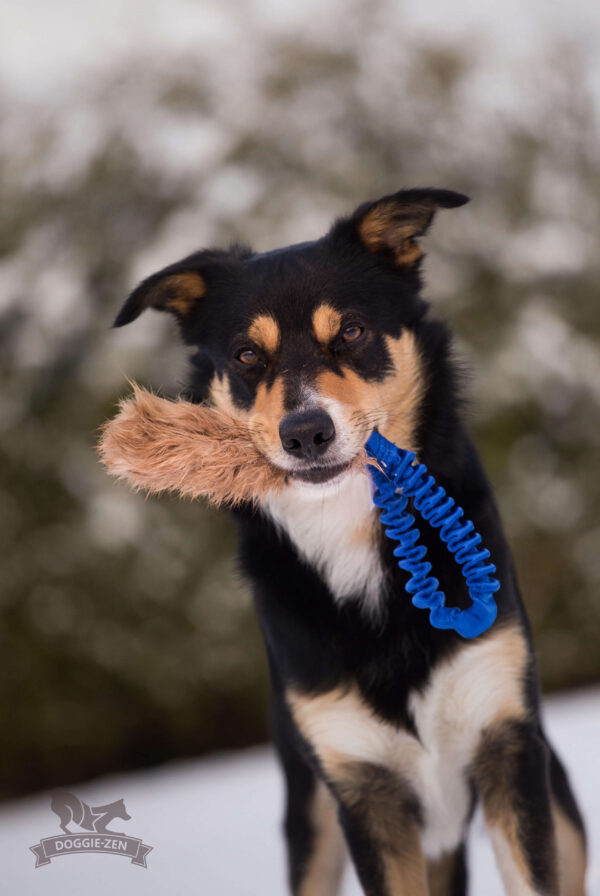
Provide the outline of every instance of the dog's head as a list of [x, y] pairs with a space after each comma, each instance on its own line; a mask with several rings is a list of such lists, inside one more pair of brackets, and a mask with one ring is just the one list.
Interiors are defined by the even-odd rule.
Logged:
[[123, 799], [119, 799], [121, 800], [116, 801], [109, 807], [111, 814], [124, 820], [130, 820], [131, 818], [126, 809]]
[[118, 327], [133, 321], [148, 307], [171, 312], [177, 320], [185, 343], [198, 347], [196, 359], [202, 398], [248, 425], [257, 448], [275, 466], [288, 472], [290, 481], [306, 487], [336, 481], [361, 450], [373, 427], [403, 447], [412, 447], [424, 377], [420, 351], [413, 329], [427, 308], [419, 294], [422, 253], [418, 240], [426, 233], [438, 208], [455, 208], [468, 201], [465, 195], [445, 190], [413, 188], [361, 205], [350, 217], [339, 220], [322, 239], [260, 254], [235, 247], [228, 251], [202, 250], [145, 279], [130, 295], [114, 323]]

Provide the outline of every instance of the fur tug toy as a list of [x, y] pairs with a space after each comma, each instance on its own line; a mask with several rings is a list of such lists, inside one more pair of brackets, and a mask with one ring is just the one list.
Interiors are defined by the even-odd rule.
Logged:
[[[497, 567], [487, 562], [491, 552], [479, 546], [482, 540], [471, 521], [461, 519], [464, 513], [428, 473], [424, 464], [414, 464], [415, 456], [412, 452], [399, 448], [374, 431], [366, 444], [368, 456], [377, 460], [379, 468], [369, 467], [377, 490], [372, 501], [383, 510], [380, 517], [388, 537], [399, 542], [394, 551], [399, 566], [411, 574], [405, 590], [412, 595], [412, 605], [430, 610], [429, 622], [434, 628], [453, 629], [464, 638], [473, 638], [490, 628], [496, 618], [497, 610], [493, 595], [500, 587], [498, 580], [491, 577]], [[414, 525], [414, 517], [406, 511], [409, 498], [413, 498], [413, 506], [430, 525], [440, 529], [440, 536], [461, 567], [472, 602], [468, 608], [446, 607], [444, 594], [439, 589], [439, 581], [430, 575], [432, 565], [425, 560], [426, 546], [418, 545], [419, 531]]]
[[[122, 400], [117, 415], [102, 427], [98, 451], [102, 461], [112, 475], [124, 480], [135, 489], [155, 493], [173, 491], [184, 497], [205, 498], [215, 506], [257, 502], [268, 492], [279, 492], [287, 483], [287, 473], [271, 465], [255, 445], [248, 426], [217, 409], [181, 400], [166, 400], [134, 384], [132, 397]], [[365, 455], [355, 463], [364, 469]]]
[[[492, 595], [501, 587], [494, 577], [495, 565], [488, 563], [489, 551], [479, 548], [481, 539], [472, 522], [463, 520], [463, 512], [427, 472], [425, 465], [414, 465], [415, 455], [394, 445], [374, 431], [366, 444], [366, 453], [356, 458], [355, 469], [364, 471], [367, 462], [376, 488], [373, 501], [383, 511], [380, 517], [388, 537], [399, 542], [394, 551], [400, 567], [412, 575], [405, 587], [416, 607], [430, 609], [430, 624], [436, 628], [453, 629], [464, 638], [474, 638], [493, 625], [498, 610]], [[133, 384], [134, 396], [122, 401], [116, 417], [104, 424], [98, 448], [100, 458], [112, 475], [125, 480], [134, 488], [156, 493], [169, 490], [191, 498], [203, 497], [214, 505], [256, 503], [268, 492], [278, 492], [287, 484], [287, 474], [269, 463], [254, 444], [249, 427], [219, 410], [181, 400], [173, 401], [161, 398]], [[410, 497], [423, 519], [435, 527], [462, 569], [472, 602], [469, 608], [447, 607], [437, 579], [430, 576], [431, 564], [425, 560], [426, 547], [418, 544], [419, 534], [412, 515], [405, 511]]]
[[285, 473], [274, 468], [255, 447], [248, 428], [221, 411], [182, 400], [175, 401], [163, 399], [133, 383], [133, 397], [122, 400], [116, 417], [104, 424], [98, 448], [100, 458], [111, 474], [128, 482], [133, 488], [151, 493], [174, 490], [181, 496], [193, 498], [202, 497], [214, 505], [233, 504], [256, 500], [267, 491], [281, 489], [285, 483]]

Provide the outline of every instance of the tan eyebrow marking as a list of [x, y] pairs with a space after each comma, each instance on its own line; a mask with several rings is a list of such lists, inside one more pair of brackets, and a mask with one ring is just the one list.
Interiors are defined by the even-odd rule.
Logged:
[[338, 332], [340, 328], [342, 318], [339, 312], [329, 305], [324, 303], [317, 307], [312, 316], [312, 323], [315, 334], [318, 341], [327, 345]]
[[267, 314], [261, 314], [255, 318], [249, 329], [249, 335], [251, 339], [271, 354], [275, 353], [279, 347], [280, 337], [280, 332], [278, 324], [272, 316]]

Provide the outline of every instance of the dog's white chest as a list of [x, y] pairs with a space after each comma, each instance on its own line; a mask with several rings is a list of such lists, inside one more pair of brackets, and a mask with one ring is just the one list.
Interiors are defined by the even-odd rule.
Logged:
[[271, 517], [288, 535], [303, 558], [321, 574], [337, 601], [359, 594], [370, 608], [375, 609], [379, 598], [383, 574], [375, 540], [376, 512], [372, 502], [367, 475], [354, 473], [346, 476], [339, 484], [317, 488], [289, 486], [281, 494], [269, 496], [264, 506]]
[[[480, 725], [470, 726], [462, 713], [457, 716], [451, 687], [434, 681], [423, 695], [413, 695], [411, 706], [419, 739], [412, 738], [411, 759], [404, 768], [404, 744], [400, 745], [395, 760], [416, 790], [423, 809], [424, 822], [422, 841], [425, 854], [433, 858], [455, 848], [462, 839], [464, 825], [469, 811], [471, 795], [467, 778], [467, 768], [474, 755], [480, 734]], [[446, 705], [440, 705], [442, 699]]]

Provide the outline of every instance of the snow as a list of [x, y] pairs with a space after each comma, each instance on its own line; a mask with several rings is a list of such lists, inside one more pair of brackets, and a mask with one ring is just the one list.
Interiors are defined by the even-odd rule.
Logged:
[[[124, 798], [131, 821], [115, 821], [112, 827], [153, 847], [144, 870], [121, 856], [85, 854], [57, 857], [51, 864], [35, 869], [33, 854], [28, 850], [42, 838], [60, 834], [57, 817], [51, 812], [48, 792], [5, 805], [0, 811], [0, 834], [2, 865], [2, 893], [21, 896], [85, 894], [89, 896], [105, 896], [109, 893], [151, 896], [189, 896], [244, 896], [250, 894], [277, 896], [286, 892], [283, 847], [279, 829], [283, 797], [281, 777], [271, 750], [264, 747], [226, 756], [178, 763], [151, 770], [101, 779], [71, 788], [83, 800], [94, 806]], [[588, 880], [589, 896], [600, 896], [600, 765], [597, 760], [600, 740], [600, 690], [594, 689], [547, 699], [545, 715], [548, 733], [568, 768], [588, 825], [591, 865]], [[480, 815], [476, 816], [472, 830], [471, 893], [500, 896], [502, 891]], [[343, 896], [359, 896], [361, 891], [350, 869], [344, 883]]]

